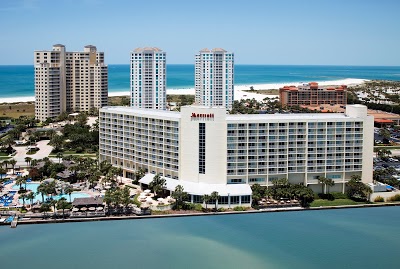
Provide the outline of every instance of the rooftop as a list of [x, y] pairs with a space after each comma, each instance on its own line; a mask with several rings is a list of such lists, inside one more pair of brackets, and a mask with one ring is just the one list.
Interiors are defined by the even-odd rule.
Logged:
[[75, 198], [72, 203], [74, 207], [75, 206], [79, 206], [96, 205], [102, 205], [103, 203], [103, 198], [99, 197], [90, 197], [88, 198]]
[[163, 51], [159, 48], [155, 47], [144, 47], [142, 48], [137, 48], [132, 51], [135, 52], [141, 52], [148, 51], [157, 52], [161, 52]]

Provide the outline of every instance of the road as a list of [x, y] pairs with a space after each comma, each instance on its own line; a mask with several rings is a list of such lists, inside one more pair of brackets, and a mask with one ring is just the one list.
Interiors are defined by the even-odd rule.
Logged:
[[26, 166], [25, 157], [29, 157], [33, 159], [42, 159], [49, 156], [49, 155], [53, 149], [53, 147], [49, 145], [48, 144], [50, 140], [42, 140], [36, 143], [39, 149], [39, 151], [38, 152], [32, 155], [27, 155], [27, 146], [13, 147], [16, 151], [16, 153], [14, 157], [13, 157], [17, 162], [16, 166]]

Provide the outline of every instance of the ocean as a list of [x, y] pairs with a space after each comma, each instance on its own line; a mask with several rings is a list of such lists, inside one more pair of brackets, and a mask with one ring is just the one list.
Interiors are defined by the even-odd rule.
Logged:
[[[298, 65], [294, 66], [282, 65], [235, 65], [235, 85], [251, 85], [275, 83], [295, 83], [315, 81], [330, 81], [351, 78], [363, 79], [400, 80], [400, 67], [370, 66], [304, 66]], [[23, 97], [34, 96], [34, 69], [32, 65], [8, 66], [0, 66], [0, 98]], [[167, 89], [183, 89], [194, 88], [194, 65], [187, 64], [177, 65], [167, 65]], [[129, 65], [109, 65], [109, 93], [116, 92], [129, 91], [130, 84], [129, 77]]]
[[400, 248], [400, 207], [383, 207], [381, 208], [369, 208], [272, 213], [235, 215], [148, 219], [134, 220], [32, 225], [20, 225], [15, 229], [11, 229], [7, 226], [0, 226], [0, 263], [2, 268], [56, 268], [60, 269], [81, 268], [97, 269], [114, 268], [176, 269], [185, 268], [197, 269], [228, 268], [318, 269], [355, 268], [371, 269], [382, 268], [398, 268], [397, 256]]

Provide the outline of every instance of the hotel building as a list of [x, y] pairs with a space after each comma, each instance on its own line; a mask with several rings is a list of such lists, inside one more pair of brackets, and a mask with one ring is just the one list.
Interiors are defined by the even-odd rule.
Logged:
[[97, 52], [96, 47], [91, 45], [85, 46], [83, 52], [66, 52], [64, 45], [58, 44], [53, 46], [53, 51], [35, 51], [35, 117], [41, 121], [45, 121], [48, 118], [55, 118], [63, 112], [82, 111], [88, 111], [92, 108], [100, 108], [107, 105], [108, 101], [108, 68], [104, 61], [104, 52]]
[[321, 87], [315, 82], [311, 82], [297, 87], [293, 86], [285, 86], [279, 90], [280, 97], [280, 101], [282, 105], [290, 106], [305, 105], [310, 106], [314, 105], [333, 104], [331, 105], [341, 104], [345, 105], [347, 102], [347, 86], [343, 85], [335, 88], [333, 87]]
[[189, 106], [182, 107], [180, 112], [120, 107], [108, 107], [100, 109], [100, 161], [108, 160], [111, 164], [123, 168], [124, 177], [133, 178], [136, 169], [143, 168], [149, 173], [139, 181], [144, 184], [149, 184], [157, 172], [165, 178], [168, 190], [173, 191], [177, 185], [182, 185], [189, 194], [192, 202], [200, 203], [202, 195], [217, 191], [221, 197], [219, 202], [221, 206], [251, 205], [251, 183], [270, 186], [275, 179], [286, 178], [292, 183], [300, 183], [319, 191], [321, 187], [317, 179], [322, 176], [333, 179], [335, 184], [330, 191], [344, 191], [346, 182], [354, 175], [361, 175], [364, 183], [372, 182], [373, 152], [373, 117], [367, 115], [367, 107], [360, 105], [348, 105], [344, 114], [335, 113], [313, 114], [286, 114], [228, 115], [224, 107]]
[[138, 48], [131, 52], [130, 82], [131, 88], [131, 106], [139, 108], [157, 109], [166, 110], [166, 53], [158, 48], [147, 48]]
[[207, 49], [201, 50], [195, 57], [195, 104], [211, 107], [218, 106], [218, 107], [223, 106], [230, 111], [234, 100], [234, 54], [226, 51], [220, 48], [216, 48], [211, 50]]

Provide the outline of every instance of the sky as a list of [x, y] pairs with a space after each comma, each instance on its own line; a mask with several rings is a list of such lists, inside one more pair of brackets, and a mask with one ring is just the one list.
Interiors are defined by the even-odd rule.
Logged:
[[29, 0], [0, 0], [0, 65], [33, 64], [33, 50], [51, 50], [53, 44], [61, 43], [65, 45], [68, 51], [81, 51], [85, 45], [92, 44], [105, 53], [105, 59], [108, 64], [128, 64], [131, 51], [138, 47], [148, 46], [162, 48], [167, 54], [167, 64], [194, 64], [194, 56], [200, 49], [220, 47], [235, 54], [235, 64], [296, 65], [357, 65], [400, 66], [400, 55], [399, 51], [400, 1], [396, 0], [212, 0], [193, 1], [189, 0]]

